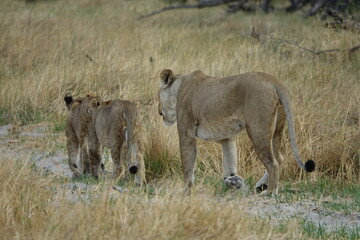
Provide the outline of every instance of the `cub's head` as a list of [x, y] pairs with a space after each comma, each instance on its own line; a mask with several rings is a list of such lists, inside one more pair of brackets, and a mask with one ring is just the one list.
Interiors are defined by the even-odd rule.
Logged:
[[88, 95], [82, 100], [81, 105], [81, 113], [84, 115], [91, 116], [96, 109], [100, 106], [100, 104], [104, 102], [101, 97], [93, 95]]
[[160, 87], [158, 92], [159, 100], [159, 104], [158, 108], [159, 114], [163, 117], [163, 121], [166, 126], [171, 126], [175, 124], [176, 122], [176, 108], [177, 94], [176, 89], [174, 89], [173, 85], [177, 78], [171, 70], [167, 69], [166, 69], [161, 72], [160, 77]]
[[68, 109], [72, 112], [73, 111], [79, 107], [80, 111], [80, 113], [84, 116], [90, 116], [93, 112], [103, 101], [99, 96], [92, 95], [88, 95], [84, 98], [74, 99], [71, 95], [67, 94], [64, 98], [64, 100]]
[[80, 104], [81, 103], [81, 99], [74, 99], [72, 95], [70, 94], [66, 94], [64, 98], [64, 99], [66, 106], [69, 110], [76, 105]]

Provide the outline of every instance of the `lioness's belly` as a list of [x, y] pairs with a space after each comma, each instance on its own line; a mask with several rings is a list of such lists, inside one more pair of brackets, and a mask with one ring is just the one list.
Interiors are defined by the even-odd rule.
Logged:
[[206, 140], [212, 141], [216, 141], [233, 137], [243, 130], [245, 126], [244, 122], [239, 119], [228, 119], [221, 122], [215, 123], [211, 122], [203, 123], [199, 123], [196, 130], [196, 137]]

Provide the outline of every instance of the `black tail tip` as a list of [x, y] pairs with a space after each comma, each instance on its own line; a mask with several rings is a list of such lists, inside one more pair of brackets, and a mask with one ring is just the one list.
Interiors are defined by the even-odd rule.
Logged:
[[136, 166], [132, 166], [129, 168], [129, 172], [132, 174], [136, 174], [138, 171], [138, 167]]
[[307, 160], [305, 164], [305, 171], [308, 172], [312, 172], [314, 171], [316, 166], [315, 161], [311, 160]]

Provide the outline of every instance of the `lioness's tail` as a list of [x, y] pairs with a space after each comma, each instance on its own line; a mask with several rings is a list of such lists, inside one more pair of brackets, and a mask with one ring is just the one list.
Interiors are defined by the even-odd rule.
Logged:
[[290, 102], [288, 96], [284, 93], [282, 89], [276, 86], [275, 87], [280, 101], [284, 108], [285, 113], [288, 125], [289, 135], [291, 146], [296, 160], [299, 166], [307, 172], [311, 172], [315, 170], [315, 162], [312, 160], [307, 160], [305, 164], [302, 162], [297, 148], [295, 132], [293, 114], [290, 106]]

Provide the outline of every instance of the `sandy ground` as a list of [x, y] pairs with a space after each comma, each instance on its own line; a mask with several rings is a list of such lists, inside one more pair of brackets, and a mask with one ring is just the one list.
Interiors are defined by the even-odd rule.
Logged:
[[[79, 183], [69, 181], [72, 175], [67, 163], [67, 156], [64, 148], [58, 148], [51, 146], [52, 151], [46, 150], [48, 138], [53, 138], [61, 142], [65, 145], [65, 138], [63, 134], [52, 134], [48, 126], [43, 124], [22, 127], [18, 127], [11, 125], [0, 126], [0, 151], [3, 156], [10, 156], [18, 160], [31, 158], [39, 174], [48, 174], [65, 179], [69, 179], [68, 183], [60, 184], [56, 190], [57, 194], [65, 195], [66, 199], [72, 202], [80, 201], [90, 201], [93, 196], [97, 191], [98, 186], [77, 182]], [[234, 198], [227, 201], [238, 201], [234, 203], [244, 210], [250, 215], [256, 217], [269, 219], [270, 223], [275, 224], [283, 224], [294, 220], [311, 222], [318, 226], [321, 225], [325, 230], [330, 232], [345, 227], [350, 230], [356, 229], [360, 228], [360, 212], [352, 212], [348, 214], [332, 210], [325, 209], [322, 204], [334, 202], [352, 201], [348, 199], [338, 199], [334, 200], [330, 198], [320, 200], [312, 199], [307, 199], [300, 201], [280, 202], [273, 198], [251, 194], [243, 198]], [[113, 189], [110, 193], [114, 198], [119, 194], [125, 194]], [[55, 199], [54, 204], [58, 204]], [[212, 200], [219, 200], [215, 198]]]

